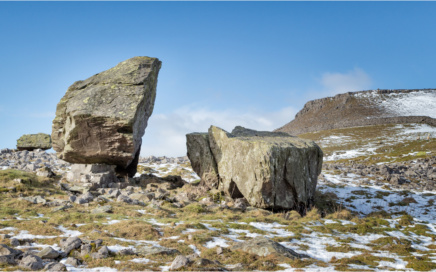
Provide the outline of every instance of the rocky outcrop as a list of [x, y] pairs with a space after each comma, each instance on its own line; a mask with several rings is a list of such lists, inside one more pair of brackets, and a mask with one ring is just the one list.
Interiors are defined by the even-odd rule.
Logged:
[[24, 150], [32, 151], [36, 149], [40, 149], [45, 150], [50, 149], [52, 146], [51, 139], [50, 135], [42, 133], [37, 133], [39, 134], [26, 134], [20, 137], [17, 141], [17, 149], [21, 151]]
[[[323, 152], [313, 141], [305, 140], [284, 133], [262, 132], [237, 127], [230, 133], [211, 125], [207, 137], [203, 134], [200, 141], [194, 141], [200, 137], [198, 133], [187, 135], [188, 142], [188, 155], [195, 170], [200, 177], [207, 177], [211, 180], [210, 176], [216, 171], [215, 179], [219, 180], [219, 189], [234, 198], [245, 197], [249, 204], [255, 207], [277, 209], [296, 209], [303, 213], [307, 207], [312, 203], [318, 176], [321, 172]], [[216, 169], [212, 166], [216, 165]]]
[[78, 81], [69, 87], [66, 93], [57, 106], [56, 116], [53, 122], [52, 135], [53, 147], [58, 153], [59, 158], [72, 163], [83, 164], [105, 164], [117, 166], [117, 173], [132, 176], [136, 173], [136, 167], [138, 163], [142, 140], [148, 120], [153, 110], [156, 93], [157, 78], [162, 63], [157, 58], [141, 57], [135, 57], [120, 63], [111, 69], [95, 75], [83, 81]]
[[292, 135], [296, 135], [318, 131], [351, 127], [390, 124], [422, 123], [427, 124], [432, 126], [436, 126], [436, 115], [433, 109], [436, 98], [436, 90], [432, 89], [427, 89], [423, 90], [382, 90], [355, 92], [351, 92], [307, 102], [302, 110], [296, 114], [295, 119], [275, 131], [286, 132]]

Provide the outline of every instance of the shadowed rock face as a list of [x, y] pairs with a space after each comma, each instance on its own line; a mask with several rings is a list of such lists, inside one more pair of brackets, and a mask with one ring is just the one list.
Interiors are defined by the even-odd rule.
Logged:
[[300, 213], [304, 213], [304, 209], [312, 203], [317, 182], [317, 178], [321, 171], [323, 154], [320, 148], [313, 141], [305, 140], [284, 133], [262, 132], [236, 127], [231, 134], [217, 127], [211, 126], [207, 135], [196, 133], [187, 135], [188, 156], [194, 169], [202, 179], [206, 176], [211, 180], [215, 173], [215, 179], [219, 180], [219, 189], [234, 198], [245, 197], [252, 206], [263, 208], [282, 209], [297, 209]]
[[111, 69], [95, 75], [83, 81], [78, 81], [69, 87], [66, 93], [57, 106], [56, 116], [53, 122], [52, 133], [53, 149], [58, 152], [59, 158], [72, 163], [83, 164], [103, 164], [116, 165], [118, 174], [127, 174], [132, 177], [136, 172], [142, 140], [148, 120], [152, 113], [155, 99], [158, 74], [162, 63], [156, 58], [142, 57], [134, 57], [119, 64]]
[[50, 149], [52, 146], [50, 135], [42, 133], [37, 133], [39, 134], [26, 134], [20, 137], [17, 141], [17, 149], [20, 150], [26, 150], [31, 151], [36, 149], [40, 149], [45, 150]]

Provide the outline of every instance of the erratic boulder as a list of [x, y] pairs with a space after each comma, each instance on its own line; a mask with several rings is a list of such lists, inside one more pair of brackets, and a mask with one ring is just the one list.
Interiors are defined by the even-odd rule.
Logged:
[[20, 137], [17, 141], [17, 149], [21, 151], [24, 150], [32, 151], [36, 149], [40, 149], [45, 150], [49, 149], [52, 147], [52, 143], [50, 135], [42, 133], [37, 133], [39, 134], [26, 134]]
[[53, 121], [52, 134], [53, 147], [60, 158], [71, 163], [82, 164], [104, 164], [117, 166], [117, 173], [133, 176], [136, 172], [142, 140], [148, 120], [152, 113], [155, 99], [158, 74], [162, 63], [157, 58], [143, 57], [135, 57], [120, 63], [116, 66], [82, 81], [78, 81], [69, 87], [66, 93], [57, 106], [56, 116]]
[[207, 135], [201, 134], [204, 140], [199, 141], [199, 133], [187, 134], [188, 156], [194, 169], [201, 178], [208, 177], [208, 180], [219, 180], [219, 189], [234, 198], [245, 198], [250, 205], [261, 208], [274, 209], [297, 209], [301, 214], [305, 212], [306, 207], [312, 204], [318, 177], [321, 171], [323, 153], [317, 144], [310, 140], [306, 140], [283, 133], [258, 131], [237, 127], [230, 133], [212, 125]]

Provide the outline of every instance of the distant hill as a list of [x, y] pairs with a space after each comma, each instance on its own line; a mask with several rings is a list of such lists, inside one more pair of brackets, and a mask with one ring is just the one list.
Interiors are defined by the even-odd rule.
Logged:
[[330, 97], [314, 100], [307, 102], [302, 110], [296, 114], [295, 119], [282, 127], [275, 130], [288, 133], [295, 135], [312, 132], [334, 129], [363, 126], [391, 124], [401, 124], [420, 123], [430, 125], [436, 127], [436, 89], [414, 89], [412, 90], [375, 90], [355, 92], [350, 92]]

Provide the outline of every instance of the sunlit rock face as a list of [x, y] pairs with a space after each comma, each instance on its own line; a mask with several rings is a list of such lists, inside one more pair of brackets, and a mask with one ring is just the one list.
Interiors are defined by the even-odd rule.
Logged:
[[72, 163], [83, 164], [100, 164], [117, 165], [117, 174], [127, 174], [132, 177], [136, 172], [142, 140], [148, 120], [152, 113], [155, 100], [158, 74], [162, 64], [157, 58], [143, 57], [135, 57], [120, 63], [116, 66], [82, 81], [78, 81], [69, 87], [66, 93], [57, 106], [56, 114], [52, 128], [52, 140], [54, 150], [58, 152], [59, 158]]
[[318, 176], [321, 171], [323, 154], [321, 149], [315, 142], [292, 136], [286, 133], [256, 131], [237, 127], [230, 133], [211, 125], [207, 134], [196, 133], [187, 135], [188, 156], [194, 169], [201, 178], [206, 179], [203, 183], [208, 184], [218, 179], [218, 188], [234, 198], [244, 197], [252, 206], [269, 209], [295, 209], [302, 213], [313, 203]]

